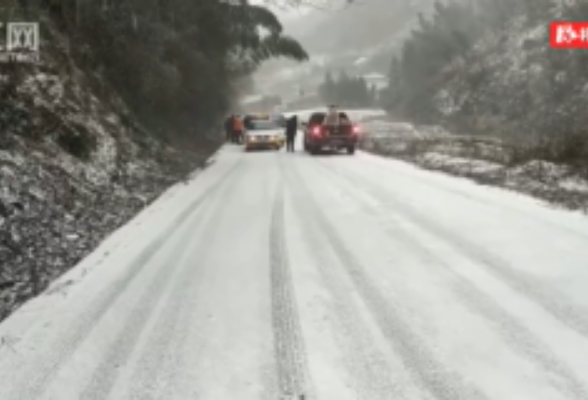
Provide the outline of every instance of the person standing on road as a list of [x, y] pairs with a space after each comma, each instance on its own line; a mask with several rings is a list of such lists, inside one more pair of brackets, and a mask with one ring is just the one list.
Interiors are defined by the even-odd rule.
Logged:
[[233, 133], [233, 117], [234, 116], [230, 115], [226, 118], [224, 126], [226, 135], [226, 139], [227, 143], [232, 141]]
[[286, 130], [287, 148], [287, 152], [295, 152], [295, 140], [298, 127], [298, 119], [297, 115], [293, 115], [287, 122]]
[[253, 129], [253, 118], [251, 115], [247, 115], [244, 119], [243, 121], [244, 123], [244, 128], [247, 130]]
[[235, 116], [234, 121], [234, 142], [239, 144], [242, 143], [243, 136], [244, 130], [244, 125], [242, 120], [239, 116]]
[[330, 105], [324, 120], [323, 125], [325, 125], [329, 127], [339, 126], [340, 124], [340, 116], [336, 106], [334, 105]]

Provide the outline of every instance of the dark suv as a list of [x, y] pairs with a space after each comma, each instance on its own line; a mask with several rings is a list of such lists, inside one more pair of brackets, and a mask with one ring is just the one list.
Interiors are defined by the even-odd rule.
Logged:
[[346, 148], [348, 154], [353, 155], [356, 149], [359, 137], [359, 127], [351, 123], [349, 117], [343, 112], [338, 113], [341, 121], [345, 120], [349, 123], [341, 123], [337, 126], [332, 127], [323, 125], [326, 115], [325, 111], [312, 114], [307, 124], [304, 124], [304, 150], [314, 155], [323, 149], [327, 149], [339, 151]]

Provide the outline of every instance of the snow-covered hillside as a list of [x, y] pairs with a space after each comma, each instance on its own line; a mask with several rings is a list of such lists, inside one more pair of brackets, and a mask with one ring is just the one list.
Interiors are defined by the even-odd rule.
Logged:
[[[555, 51], [549, 48], [548, 25], [542, 24], [530, 27], [521, 18], [505, 31], [487, 37], [476, 46], [472, 53], [464, 59], [456, 61], [445, 73], [442, 86], [436, 95], [438, 110], [442, 121], [463, 133], [490, 135], [537, 143], [546, 141], [557, 142], [556, 146], [574, 148], [582, 154], [569, 154], [571, 158], [558, 160], [571, 162], [588, 157], [588, 142], [585, 132], [588, 121], [584, 106], [588, 100], [588, 76], [585, 72], [586, 53], [578, 52]], [[584, 144], [579, 146], [575, 140], [579, 135], [584, 137]]]
[[213, 142], [199, 154], [192, 152], [183, 153], [157, 142], [135, 122], [123, 103], [112, 91], [105, 87], [100, 95], [88, 84], [88, 76], [63, 61], [68, 56], [58, 52], [46, 52], [40, 65], [23, 65], [11, 72], [5, 66], [0, 71], [0, 158], [0, 320], [29, 298], [43, 290], [47, 284], [68, 269], [97, 246], [109, 233], [127, 221], [173, 183], [184, 178], [189, 172], [198, 167], [215, 148]]

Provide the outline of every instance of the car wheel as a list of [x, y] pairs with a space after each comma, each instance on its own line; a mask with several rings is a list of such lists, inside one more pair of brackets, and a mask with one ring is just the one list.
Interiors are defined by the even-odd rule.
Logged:
[[349, 146], [351, 147], [347, 147], [347, 152], [349, 155], [353, 155], [355, 152], [355, 146]]

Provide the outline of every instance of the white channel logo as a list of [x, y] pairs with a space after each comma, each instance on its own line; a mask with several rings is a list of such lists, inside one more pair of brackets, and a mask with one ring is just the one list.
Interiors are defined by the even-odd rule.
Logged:
[[10, 52], [22, 50], [36, 52], [39, 50], [39, 30], [38, 23], [31, 23], [20, 22], [16, 23], [7, 23], [7, 51]]

